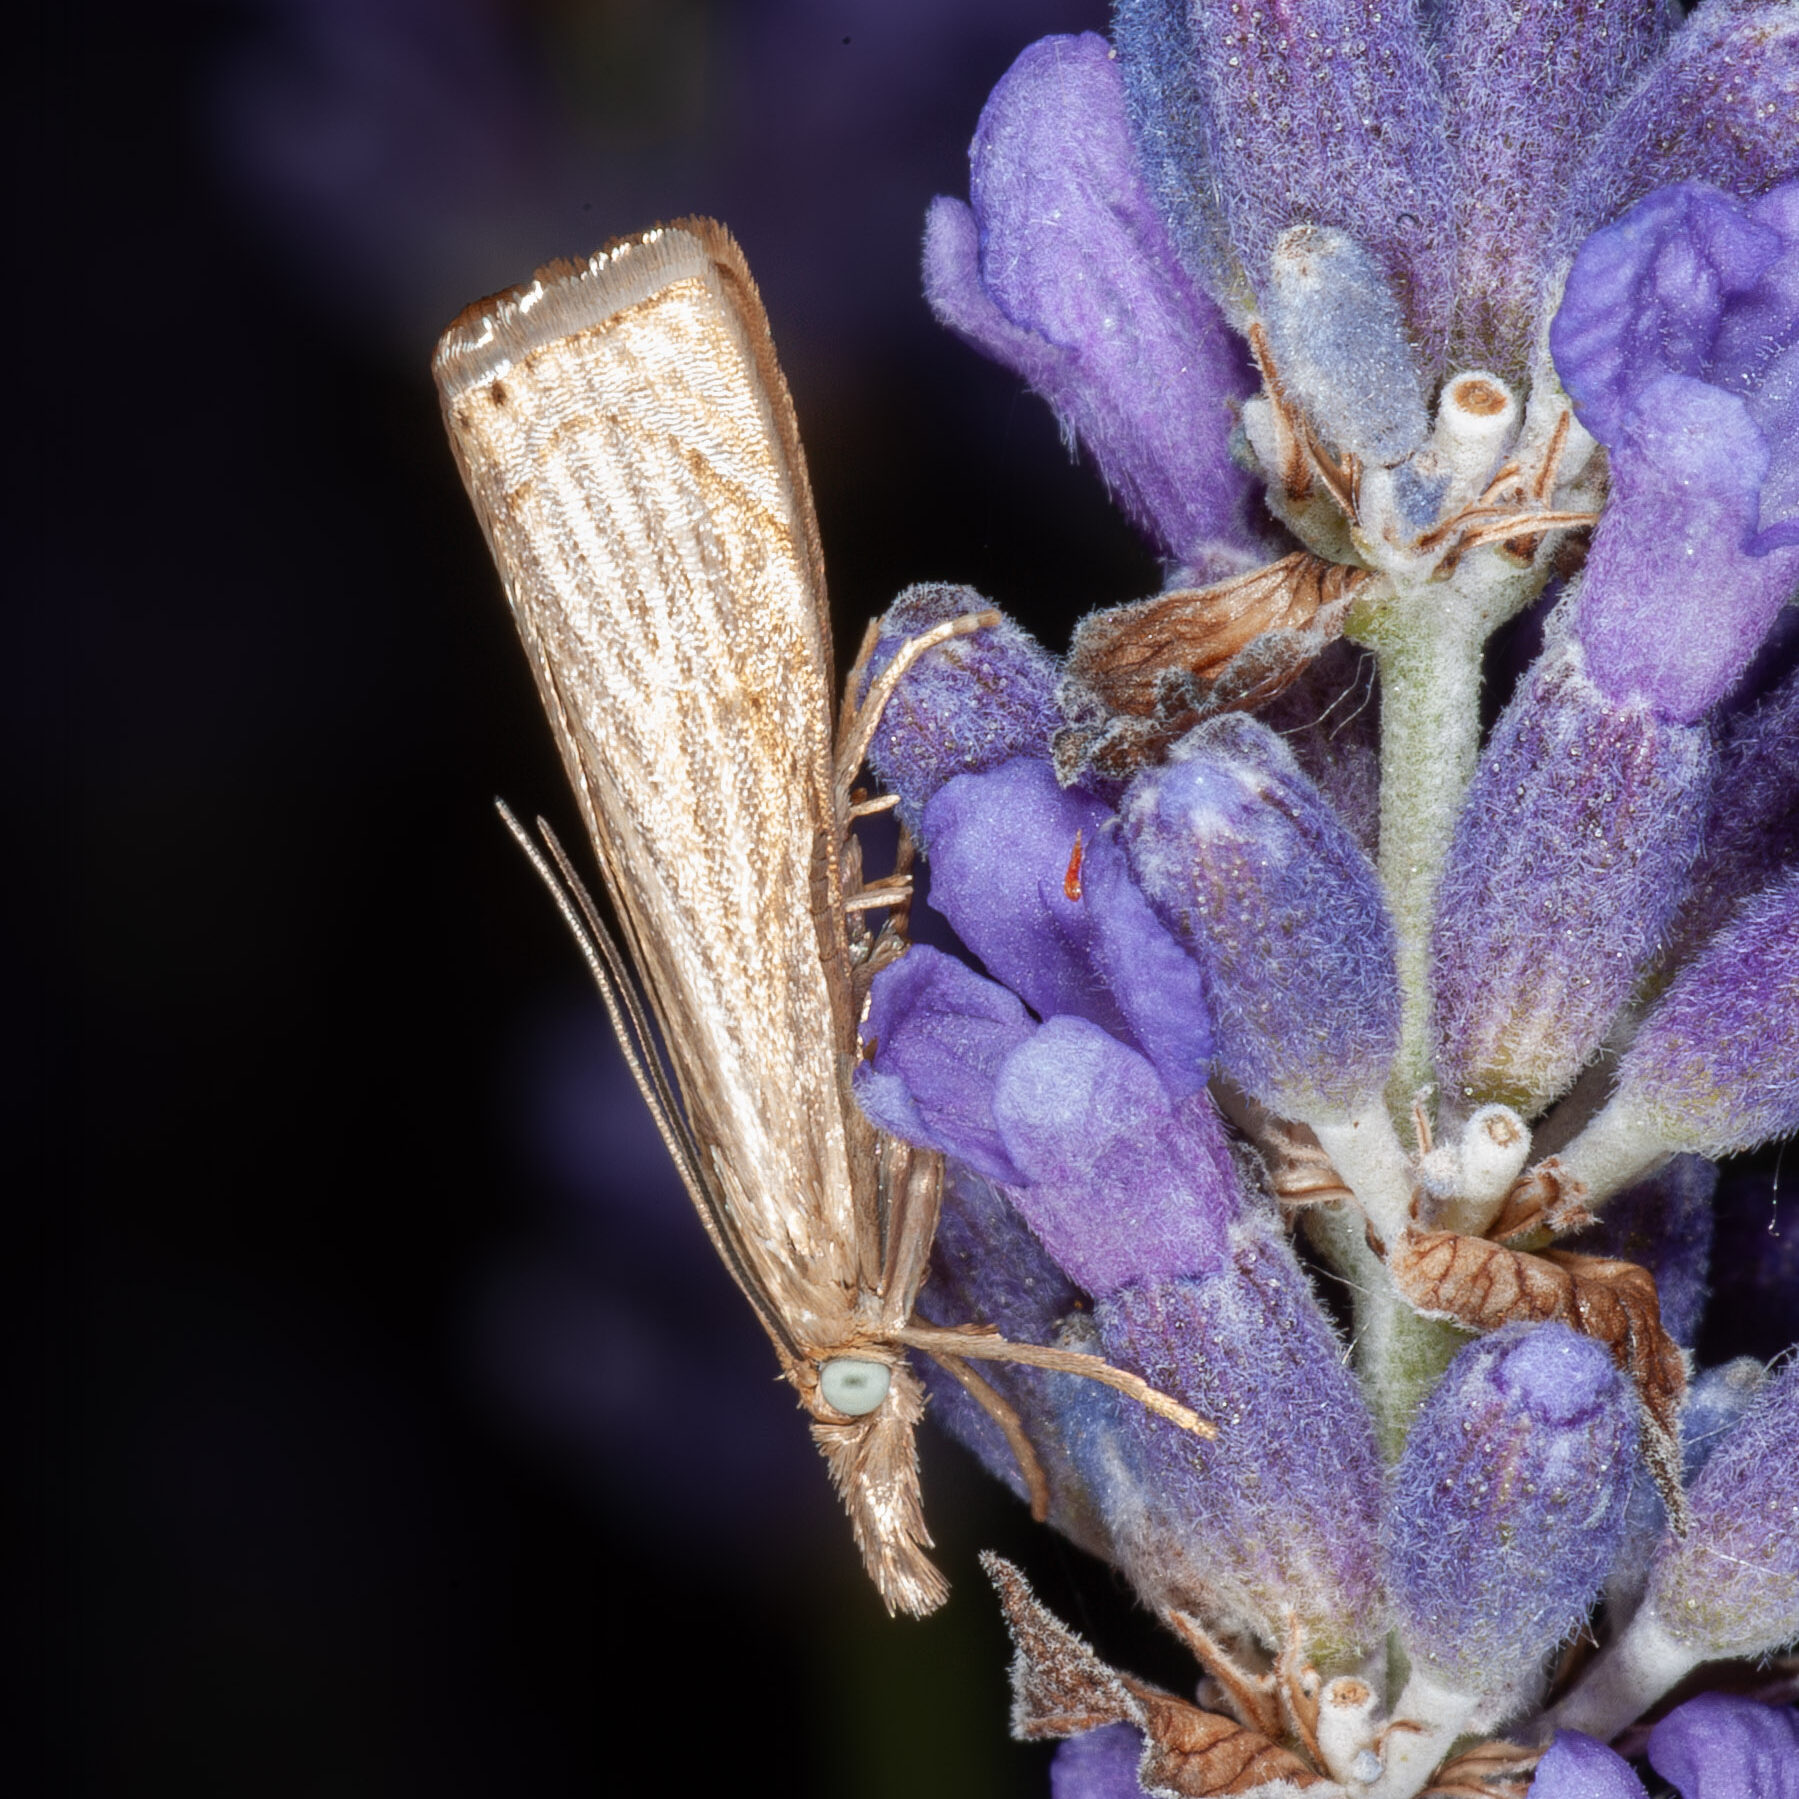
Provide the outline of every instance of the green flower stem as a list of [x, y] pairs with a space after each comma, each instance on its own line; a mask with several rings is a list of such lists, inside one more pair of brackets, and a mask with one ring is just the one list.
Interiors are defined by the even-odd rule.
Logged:
[[1409, 1137], [1412, 1098], [1433, 1076], [1430, 1042], [1430, 933], [1436, 894], [1461, 804], [1474, 772], [1480, 741], [1481, 654], [1488, 623], [1482, 609], [1464, 607], [1452, 583], [1435, 583], [1416, 588], [1397, 587], [1390, 600], [1358, 625], [1355, 634], [1376, 653], [1381, 681], [1381, 777], [1379, 866], [1396, 932], [1402, 1012], [1401, 1044], [1387, 1091], [1388, 1103], [1401, 1132]]
[[1372, 1411], [1382, 1454], [1390, 1463], [1398, 1458], [1414, 1415], [1470, 1334], [1453, 1325], [1420, 1316], [1397, 1290], [1385, 1266], [1367, 1245], [1362, 1215], [1349, 1207], [1314, 1211], [1310, 1220], [1316, 1245], [1344, 1279], [1353, 1296], [1354, 1363], [1358, 1379]]

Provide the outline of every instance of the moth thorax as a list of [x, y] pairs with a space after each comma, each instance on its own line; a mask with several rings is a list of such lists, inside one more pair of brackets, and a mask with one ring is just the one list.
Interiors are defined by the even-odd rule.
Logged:
[[819, 1391], [826, 1402], [839, 1412], [849, 1416], [863, 1416], [876, 1410], [885, 1400], [891, 1386], [891, 1369], [884, 1361], [840, 1355], [825, 1362], [819, 1367]]

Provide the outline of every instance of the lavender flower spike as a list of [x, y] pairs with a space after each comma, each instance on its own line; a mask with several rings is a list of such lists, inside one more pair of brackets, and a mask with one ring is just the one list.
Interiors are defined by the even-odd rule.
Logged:
[[1188, 733], [1163, 765], [1136, 778], [1121, 805], [1122, 830], [1132, 869], [1156, 912], [1198, 959], [1222, 1067], [1249, 1095], [1278, 1115], [1309, 1124], [1384, 1231], [1397, 1229], [1409, 1200], [1409, 1177], [1380, 1097], [1398, 1043], [1399, 1021], [1392, 932], [1373, 867], [1274, 733], [1243, 714], [1223, 714]]
[[1690, 1490], [1691, 1525], [1685, 1538], [1665, 1537], [1650, 1576], [1646, 1598], [1622, 1635], [1604, 1650], [1571, 1695], [1554, 1709], [1553, 1722], [1606, 1739], [1635, 1717], [1699, 1663], [1721, 1657], [1761, 1655], [1799, 1637], [1799, 1360], [1790, 1360], [1761, 1390], [1738, 1425], [1711, 1456]]
[[1120, 504], [1174, 561], [1216, 560], [1215, 544], [1248, 567], [1262, 555], [1251, 481], [1230, 459], [1231, 404], [1253, 388], [1246, 356], [1216, 307], [1182, 268], [1139, 172], [1127, 123], [1123, 79], [1105, 39], [1087, 35], [1043, 39], [1022, 54], [988, 100], [971, 147], [970, 205], [939, 197], [928, 215], [924, 255], [926, 294], [938, 319], [971, 344], [1021, 375], [1048, 400], [1065, 428], [1085, 445]]
[[1622, 1538], [1636, 1458], [1636, 1400], [1604, 1348], [1564, 1325], [1511, 1325], [1462, 1349], [1419, 1415], [1391, 1482], [1383, 1538], [1387, 1583], [1413, 1674], [1396, 1712], [1423, 1728], [1390, 1738], [1386, 1778], [1401, 1786], [1406, 1770], [1430, 1768], [1467, 1724], [1497, 1724], [1525, 1698], [1545, 1655], [1584, 1620]]
[[1729, 925], [1676, 980], [1648, 1015], [1621, 1064], [1612, 1100], [1563, 1153], [1564, 1166], [1599, 1198], [1639, 1175], [1671, 1151], [1688, 1150], [1714, 1157], [1749, 1148], [1799, 1129], [1799, 872], [1798, 867], [1762, 893], [1744, 902]]

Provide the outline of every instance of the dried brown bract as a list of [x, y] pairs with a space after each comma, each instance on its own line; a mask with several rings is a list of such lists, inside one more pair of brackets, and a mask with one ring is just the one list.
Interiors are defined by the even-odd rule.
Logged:
[[1544, 1750], [1493, 1739], [1442, 1765], [1425, 1791], [1423, 1799], [1524, 1799]]
[[1339, 635], [1355, 594], [1374, 574], [1299, 551], [1245, 574], [1203, 589], [1182, 589], [1091, 614], [1076, 629], [1068, 661], [1063, 703], [1076, 722], [1056, 740], [1058, 768], [1085, 766], [1118, 779], [1157, 759], [1184, 731], [1216, 712], [1259, 708], [1283, 690]]
[[1297, 1756], [1261, 1733], [1112, 1669], [1035, 1598], [1019, 1570], [990, 1552], [981, 1561], [999, 1595], [1016, 1650], [1013, 1669], [1013, 1733], [1023, 1740], [1068, 1737], [1114, 1723], [1127, 1723], [1142, 1731], [1145, 1741], [1138, 1779], [1147, 1791], [1196, 1799], [1298, 1791], [1330, 1784]]

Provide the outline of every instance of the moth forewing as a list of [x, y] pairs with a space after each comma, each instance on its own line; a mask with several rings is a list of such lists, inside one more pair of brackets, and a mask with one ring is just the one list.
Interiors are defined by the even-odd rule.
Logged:
[[718, 225], [690, 220], [540, 273], [531, 284], [468, 309], [440, 341], [434, 365], [451, 442], [498, 567], [631, 954], [656, 1017], [695, 1152], [694, 1185], [709, 1231], [764, 1316], [845, 1500], [866, 1562], [890, 1608], [929, 1612], [948, 1590], [925, 1556], [913, 1437], [922, 1397], [891, 1330], [909, 1318], [936, 1214], [931, 1159], [880, 1144], [849, 1096], [856, 1027], [841, 851], [848, 819], [832, 751], [833, 666], [817, 536], [798, 436], [759, 300], [736, 245]]

